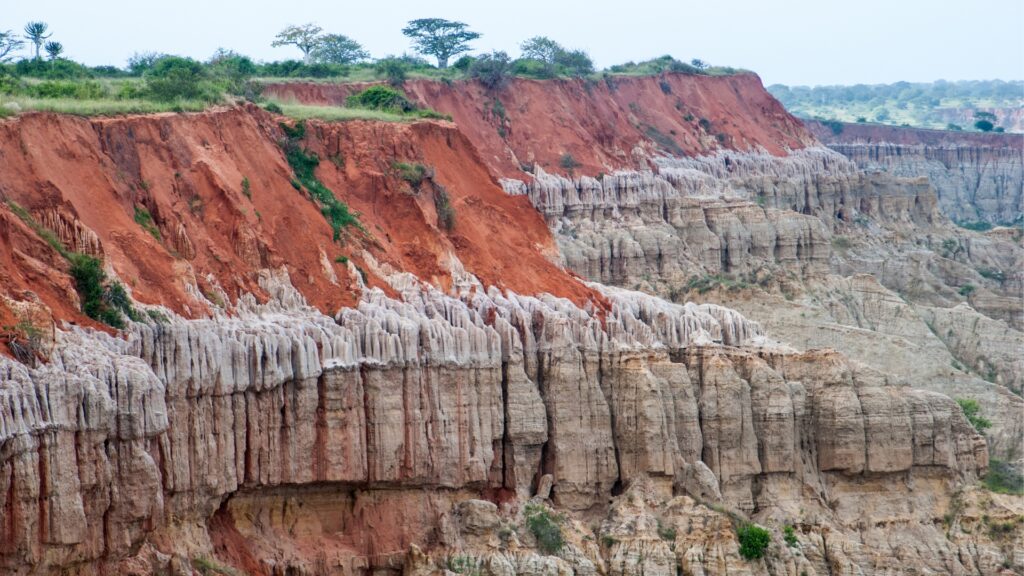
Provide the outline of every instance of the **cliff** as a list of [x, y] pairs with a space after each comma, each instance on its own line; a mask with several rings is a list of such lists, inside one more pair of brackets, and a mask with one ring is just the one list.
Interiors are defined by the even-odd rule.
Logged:
[[898, 176], [912, 177], [925, 176], [937, 191], [940, 209], [951, 219], [962, 222], [987, 222], [993, 224], [1010, 224], [1018, 221], [1024, 210], [1024, 137], [1019, 134], [978, 133], [916, 129], [864, 124], [842, 124], [842, 131], [837, 135], [828, 127], [814, 121], [808, 121], [808, 127], [822, 142], [851, 159], [862, 169], [888, 172]]
[[[203, 112], [93, 120], [35, 113], [0, 122], [0, 249], [5, 355], [0, 361], [0, 568], [12, 574], [186, 574], [237, 569], [252, 574], [574, 574], [874, 573], [898, 564], [923, 572], [985, 574], [1022, 567], [1015, 545], [1024, 500], [986, 492], [976, 484], [989, 466], [989, 445], [945, 392], [976, 396], [996, 425], [987, 440], [1001, 457], [1020, 443], [1013, 348], [985, 341], [989, 333], [1014, 342], [1018, 299], [975, 268], [1019, 262], [1018, 239], [954, 230], [939, 212], [927, 182], [862, 173], [851, 161], [822, 148], [760, 88], [755, 76], [716, 78], [629, 79], [590, 103], [583, 81], [522, 84], [563, 119], [517, 112], [521, 139], [500, 147], [473, 114], [490, 98], [474, 85], [410, 87], [466, 106], [465, 121], [402, 124], [291, 122], [250, 106]], [[707, 97], [693, 115], [744, 131], [743, 139], [684, 140], [711, 156], [668, 157], [629, 120], [615, 125], [631, 89], [662, 128], [673, 126], [676, 94]], [[73, 266], [77, 253], [97, 256], [137, 312], [118, 331], [85, 316]], [[298, 152], [320, 160], [311, 172], [360, 222], [334, 231], [329, 208], [292, 169]], [[735, 528], [750, 520], [771, 528], [773, 544], [764, 560], [743, 560]], [[554, 175], [565, 146], [600, 177]], [[416, 186], [400, 178], [399, 161], [430, 167]], [[542, 516], [565, 541], [554, 550], [536, 528]], [[549, 139], [522, 133], [572, 121], [576, 126]], [[972, 364], [935, 377], [954, 355]], [[442, 191], [455, 215], [454, 227], [442, 223]], [[824, 308], [831, 316], [816, 325], [801, 316]], [[109, 283], [100, 296], [109, 307], [121, 301]], [[647, 150], [618, 163], [620, 145]], [[531, 153], [538, 164], [530, 175], [516, 160]], [[686, 295], [745, 306], [749, 315]], [[930, 367], [902, 361], [925, 349]], [[978, 292], [964, 297], [955, 288], [969, 278]], [[831, 329], [838, 351], [818, 345]], [[743, 277], [760, 286], [716, 285]], [[783, 541], [784, 526], [794, 527], [795, 545]], [[886, 266], [912, 255], [914, 266]], [[853, 275], [867, 270], [885, 285]], [[612, 138], [594, 136], [603, 121]]]
[[[599, 81], [586, 79], [534, 80], [513, 78], [500, 90], [489, 90], [475, 81], [458, 81], [450, 84], [424, 80], [407, 81], [402, 88], [415, 102], [449, 115], [477, 147], [485, 163], [499, 176], [519, 178], [523, 166], [562, 171], [561, 158], [568, 153], [578, 164], [577, 173], [590, 175], [628, 168], [651, 168], [653, 158], [662, 155], [701, 155], [723, 150], [765, 150], [778, 156], [815, 142], [799, 122], [767, 93], [756, 74], [744, 74], [718, 77], [677, 74], [657, 76], [609, 76]], [[366, 88], [365, 84], [299, 83], [268, 84], [263, 91], [266, 96], [310, 104], [344, 105], [347, 96]]]

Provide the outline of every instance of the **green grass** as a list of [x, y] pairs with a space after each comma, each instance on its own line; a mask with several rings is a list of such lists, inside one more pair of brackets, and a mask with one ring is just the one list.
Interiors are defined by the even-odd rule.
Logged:
[[340, 122], [356, 120], [367, 120], [389, 122], [412, 122], [423, 118], [415, 114], [402, 114], [375, 110], [329, 106], [317, 106], [274, 102], [281, 108], [284, 115], [297, 120], [306, 120], [313, 119], [331, 122]]
[[198, 112], [206, 109], [210, 104], [200, 101], [157, 102], [148, 100], [134, 99], [119, 100], [111, 98], [107, 99], [90, 99], [82, 100], [67, 98], [33, 98], [25, 96], [14, 96], [0, 95], [0, 117], [15, 115], [20, 112], [41, 111], [81, 116], [108, 116], [130, 114], [148, 114], [166, 112]]

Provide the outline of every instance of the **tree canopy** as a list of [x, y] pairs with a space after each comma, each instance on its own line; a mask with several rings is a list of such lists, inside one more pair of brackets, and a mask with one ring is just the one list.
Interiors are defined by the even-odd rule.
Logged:
[[52, 33], [47, 35], [48, 25], [43, 22], [29, 22], [24, 26], [25, 38], [34, 44], [35, 48], [35, 59], [40, 58], [40, 52], [44, 41], [52, 36]]
[[311, 56], [314, 61], [322, 63], [347, 64], [369, 59], [370, 55], [358, 42], [344, 35], [338, 34], [327, 34], [320, 37], [312, 50]]
[[412, 39], [415, 50], [422, 54], [433, 56], [437, 58], [439, 68], [446, 68], [450, 58], [470, 50], [469, 42], [480, 37], [479, 33], [468, 30], [468, 25], [464, 23], [437, 18], [411, 20], [401, 32]]
[[315, 24], [310, 23], [298, 26], [288, 26], [276, 35], [274, 40], [270, 46], [277, 47], [293, 45], [300, 49], [303, 54], [303, 61], [308, 64], [311, 60], [311, 53], [317, 46], [320, 39], [322, 28]]

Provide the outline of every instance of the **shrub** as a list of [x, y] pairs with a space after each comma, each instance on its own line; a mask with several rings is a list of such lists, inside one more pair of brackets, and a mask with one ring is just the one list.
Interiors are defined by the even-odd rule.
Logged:
[[983, 433], [987, 429], [991, 428], [992, 422], [980, 415], [980, 406], [977, 400], [965, 398], [957, 398], [957, 402], [963, 411], [964, 415], [971, 424], [979, 433]]
[[410, 112], [416, 108], [401, 91], [388, 86], [376, 85], [368, 88], [347, 98], [346, 103], [349, 107], [387, 111], [403, 112]]
[[107, 92], [102, 85], [94, 81], [49, 80], [34, 85], [30, 85], [26, 91], [31, 96], [41, 98], [98, 99], [106, 96]]
[[425, 179], [433, 178], [433, 170], [425, 165], [417, 163], [394, 162], [391, 167], [396, 171], [398, 177], [407, 182], [417, 192]]
[[794, 527], [790, 525], [785, 525], [783, 531], [783, 538], [786, 543], [788, 547], [796, 547], [798, 544], [798, 540], [795, 531]]
[[990, 230], [994, 227], [991, 223], [983, 221], [958, 221], [960, 222], [955, 222], [959, 227], [974, 231], [982, 232]]
[[534, 504], [527, 504], [525, 511], [528, 528], [536, 539], [540, 550], [546, 554], [556, 554], [561, 551], [565, 543], [560, 524], [561, 518], [557, 516], [553, 516], [547, 508], [542, 505]]
[[742, 557], [748, 560], [753, 560], [762, 558], [770, 542], [770, 533], [765, 529], [751, 523], [744, 523], [737, 528], [737, 534], [740, 544], [739, 552]]
[[124, 315], [134, 320], [138, 318], [122, 285], [116, 282], [108, 284], [106, 276], [99, 259], [85, 254], [71, 253], [69, 259], [71, 266], [71, 274], [75, 281], [76, 289], [78, 291], [83, 311], [87, 316], [116, 328], [124, 328]]
[[565, 152], [561, 157], [559, 163], [560, 167], [564, 169], [569, 173], [572, 174], [575, 169], [581, 166], [581, 165], [574, 157], [571, 153]]
[[185, 58], [174, 56], [167, 56], [157, 60], [146, 74], [146, 82], [148, 90], [153, 99], [161, 101], [172, 101], [178, 99], [197, 99], [204, 95], [202, 82], [205, 78], [205, 72], [202, 64], [190, 58]]
[[1024, 477], [1019, 473], [1008, 463], [994, 458], [989, 461], [989, 470], [984, 479], [984, 485], [989, 490], [998, 493], [1020, 495], [1024, 494]]
[[439, 226], [446, 231], [450, 231], [454, 229], [456, 215], [454, 207], [451, 206], [450, 199], [445, 188], [439, 185], [435, 185], [434, 198], [434, 203], [437, 214]]
[[989, 268], [981, 268], [977, 270], [982, 277], [1002, 283], [1006, 281], [1006, 276], [1005, 272], [997, 269]]
[[994, 129], [994, 125], [991, 121], [987, 120], [979, 120], [974, 123], [975, 128], [983, 132], [989, 132]]
[[391, 86], [400, 86], [406, 81], [408, 66], [403, 60], [392, 57], [378, 60], [375, 66], [375, 70], [380, 76], [384, 77]]
[[155, 224], [152, 216], [146, 208], [142, 206], [135, 206], [134, 211], [134, 221], [159, 241], [161, 240], [161, 235], [159, 229]]
[[668, 95], [672, 93], [672, 88], [668, 81], [664, 79], [659, 81], [659, 86], [661, 90], [664, 94]]
[[247, 177], [243, 177], [241, 184], [241, 191], [246, 197], [250, 199], [252, 198], [251, 185], [250, 181]]
[[658, 534], [661, 539], [671, 542], [675, 542], [677, 535], [677, 529], [673, 526], [664, 526], [659, 518], [657, 529]]
[[976, 291], [976, 287], [972, 284], [967, 283], [959, 288], [958, 292], [961, 296], [968, 297]]
[[511, 60], [507, 53], [500, 51], [495, 51], [490, 54], [485, 54], [475, 59], [469, 67], [468, 72], [470, 77], [478, 80], [487, 90], [500, 90], [508, 82], [511, 72]]

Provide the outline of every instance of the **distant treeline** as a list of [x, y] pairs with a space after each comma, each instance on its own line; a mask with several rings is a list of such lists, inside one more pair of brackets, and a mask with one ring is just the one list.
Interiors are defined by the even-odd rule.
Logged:
[[[968, 129], [975, 128], [973, 111], [996, 111], [1024, 106], [1024, 81], [985, 80], [952, 82], [940, 80], [928, 83], [899, 82], [891, 84], [835, 86], [788, 86], [777, 84], [769, 86], [768, 90], [783, 103], [790, 112], [802, 117], [840, 120], [850, 122], [874, 122], [897, 125], [907, 125], [933, 128]], [[957, 118], [965, 125], [955, 124]]]

